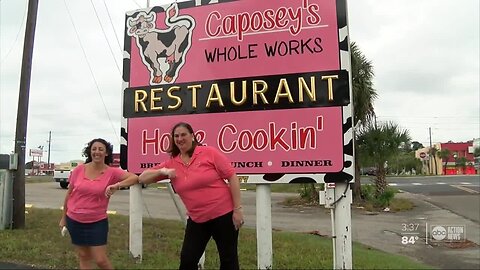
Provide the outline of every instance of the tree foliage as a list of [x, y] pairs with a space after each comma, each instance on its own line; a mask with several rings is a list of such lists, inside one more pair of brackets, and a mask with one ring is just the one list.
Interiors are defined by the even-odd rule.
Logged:
[[401, 151], [396, 155], [392, 157], [388, 160], [388, 173], [397, 175], [402, 174], [419, 173], [422, 169], [422, 161], [415, 157], [415, 151], [406, 151], [405, 149], [401, 149]]
[[475, 158], [476, 157], [480, 157], [480, 147], [475, 147], [474, 150], [473, 154]]
[[459, 157], [461, 158], [457, 158], [455, 162], [456, 168], [457, 166], [461, 168], [463, 174], [465, 174], [467, 166], [468, 160], [466, 157]]
[[375, 116], [374, 108], [373, 104], [378, 95], [373, 87], [374, 68], [372, 64], [360, 50], [354, 41], [350, 45], [351, 51], [351, 58], [352, 80], [352, 88], [354, 105], [353, 122], [355, 126], [359, 124], [365, 125], [372, 121]]
[[[372, 64], [360, 50], [356, 43], [352, 42], [350, 45], [351, 54], [352, 88], [354, 105], [353, 110], [354, 139], [356, 136], [356, 131], [357, 127], [366, 125], [372, 122], [375, 116], [374, 107], [373, 105], [374, 101], [378, 96], [373, 86], [374, 69]], [[353, 191], [354, 200], [359, 201], [361, 194], [360, 169], [357, 147], [357, 143], [355, 143], [355, 181]]]
[[390, 159], [401, 151], [401, 144], [409, 143], [410, 137], [407, 130], [401, 130], [398, 125], [392, 122], [384, 122], [386, 123], [381, 123], [377, 126], [372, 124], [365, 126], [359, 133], [357, 138], [358, 146], [358, 153], [363, 156], [369, 156], [377, 170], [377, 173], [375, 178], [376, 192], [377, 195], [382, 195], [385, 191], [387, 186], [386, 179], [386, 161]]
[[435, 175], [437, 175], [437, 170], [438, 166], [437, 163], [437, 159], [436, 159], [438, 151], [439, 151], [437, 147], [436, 149], [436, 146], [432, 146], [434, 147], [430, 147], [428, 153], [431, 159], [432, 157], [434, 161], [434, 167]]
[[413, 141], [411, 144], [413, 152], [414, 151], [415, 151], [419, 149], [424, 148], [423, 144], [417, 141]]
[[437, 156], [438, 156], [445, 162], [443, 167], [444, 169], [444, 174], [446, 174], [447, 164], [448, 160], [451, 155], [451, 151], [450, 150], [445, 148], [437, 152]]

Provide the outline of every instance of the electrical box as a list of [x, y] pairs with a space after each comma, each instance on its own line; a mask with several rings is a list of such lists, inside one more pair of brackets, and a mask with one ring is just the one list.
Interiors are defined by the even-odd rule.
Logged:
[[17, 170], [18, 164], [18, 155], [17, 153], [13, 153], [9, 155], [9, 170]]
[[323, 190], [320, 190], [319, 193], [319, 204], [325, 206], [325, 208], [334, 208], [335, 196], [335, 188], [334, 190], [335, 183], [329, 183], [329, 184], [333, 184], [333, 188], [329, 185]]

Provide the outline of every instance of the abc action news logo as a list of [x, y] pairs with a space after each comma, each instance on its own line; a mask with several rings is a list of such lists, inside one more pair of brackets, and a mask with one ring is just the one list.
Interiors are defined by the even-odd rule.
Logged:
[[431, 236], [432, 240], [437, 241], [460, 242], [464, 242], [466, 239], [466, 227], [463, 225], [432, 225], [431, 228]]

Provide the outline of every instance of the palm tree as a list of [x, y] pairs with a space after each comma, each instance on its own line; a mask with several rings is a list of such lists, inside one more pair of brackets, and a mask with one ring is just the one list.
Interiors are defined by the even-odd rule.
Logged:
[[431, 159], [433, 157], [434, 162], [435, 174], [436, 175], [438, 175], [437, 170], [438, 166], [437, 165], [437, 161], [436, 156], [437, 158], [437, 153], [439, 150], [435, 147], [437, 146], [434, 146], [429, 148], [428, 153]]
[[477, 158], [478, 157], [480, 157], [480, 147], [475, 147], [474, 150], [473, 156]]
[[476, 170], [478, 170], [479, 166], [480, 156], [480, 147], [476, 147], [475, 146], [473, 155], [474, 157], [474, 162]]
[[447, 164], [448, 160], [451, 155], [451, 151], [448, 149], [443, 149], [439, 151], [438, 150], [437, 154], [441, 159], [441, 160], [445, 162], [444, 165], [444, 175], [446, 175]]
[[384, 193], [387, 187], [386, 176], [386, 161], [394, 156], [399, 154], [402, 143], [409, 143], [410, 137], [407, 130], [401, 130], [398, 125], [392, 122], [386, 122], [378, 125], [379, 126], [370, 124], [364, 127], [359, 133], [357, 138], [358, 144], [358, 151], [360, 155], [368, 156], [374, 163], [377, 169], [377, 173], [375, 178], [376, 194], [378, 196]]
[[466, 173], [466, 169], [468, 160], [466, 157], [461, 157], [457, 159], [456, 164], [458, 164], [458, 165], [462, 170], [462, 174], [465, 174]]
[[413, 141], [412, 144], [412, 150], [415, 151], [419, 149], [424, 148], [423, 144], [421, 144], [421, 143], [417, 141]]
[[[356, 131], [359, 127], [364, 126], [371, 122], [375, 115], [373, 104], [378, 95], [373, 87], [373, 82], [374, 72], [372, 63], [363, 54], [354, 41], [350, 44], [351, 54], [352, 87], [354, 107], [353, 117], [354, 131], [354, 138], [356, 138]], [[357, 143], [355, 143], [354, 155], [355, 157], [355, 180], [353, 190], [354, 200], [358, 202], [361, 198], [360, 166], [358, 156], [358, 150]]]

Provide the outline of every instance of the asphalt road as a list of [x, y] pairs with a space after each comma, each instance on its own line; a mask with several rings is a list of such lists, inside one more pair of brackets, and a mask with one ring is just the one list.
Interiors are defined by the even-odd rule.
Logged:
[[[387, 177], [387, 181], [390, 186], [403, 191], [423, 195], [425, 200], [445, 209], [447, 209], [461, 216], [476, 222], [480, 222], [480, 176], [476, 175], [456, 175], [452, 176], [439, 176], [417, 177]], [[361, 178], [363, 183], [371, 183], [372, 177]]]
[[387, 181], [390, 186], [412, 193], [428, 195], [478, 195], [480, 192], [480, 176], [476, 175], [457, 175], [453, 176], [439, 176], [417, 177], [387, 177]]

